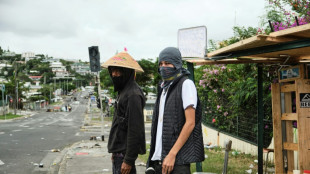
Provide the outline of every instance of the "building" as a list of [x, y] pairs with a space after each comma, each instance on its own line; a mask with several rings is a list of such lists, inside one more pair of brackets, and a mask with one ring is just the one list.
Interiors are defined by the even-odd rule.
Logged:
[[14, 52], [10, 52], [9, 50], [5, 51], [5, 49], [1, 56], [4, 57], [12, 57], [16, 56], [16, 53]]
[[32, 52], [25, 52], [23, 53], [22, 53], [21, 57], [25, 59], [26, 62], [30, 60], [38, 58], [34, 55], [36, 54]]
[[88, 64], [86, 64], [78, 62], [79, 63], [74, 63], [71, 65], [71, 69], [82, 75], [87, 75], [85, 74], [91, 73], [90, 70], [90, 65]]
[[52, 72], [57, 76], [55, 77], [68, 77], [69, 75], [68, 71], [67, 71], [65, 66], [63, 66], [61, 62], [57, 61], [58, 62], [51, 62], [50, 64], [50, 68], [52, 68]]

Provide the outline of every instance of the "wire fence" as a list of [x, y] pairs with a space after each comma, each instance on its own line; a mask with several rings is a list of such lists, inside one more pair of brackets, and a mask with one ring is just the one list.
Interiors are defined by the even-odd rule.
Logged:
[[[234, 111], [238, 113], [232, 113], [238, 116], [227, 118], [226, 120], [222, 120], [223, 123], [215, 124], [214, 119], [214, 113], [217, 113], [212, 108], [205, 104], [207, 102], [202, 102], [203, 108], [202, 122], [206, 126], [227, 134], [252, 144], [257, 145], [258, 141], [258, 127], [257, 110], [255, 105], [250, 107], [255, 110], [250, 110], [239, 108], [241, 109]], [[272, 124], [272, 119], [264, 119], [264, 146], [265, 148], [269, 146], [272, 138], [273, 129]], [[243, 108], [247, 108], [246, 106]]]

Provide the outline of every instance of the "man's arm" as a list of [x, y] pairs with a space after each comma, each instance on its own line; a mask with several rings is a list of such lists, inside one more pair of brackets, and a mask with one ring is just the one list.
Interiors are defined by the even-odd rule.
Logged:
[[177, 140], [167, 156], [165, 158], [162, 165], [162, 173], [165, 174], [169, 174], [173, 169], [175, 162], [176, 155], [186, 142], [187, 141], [195, 126], [195, 109], [191, 106], [185, 110], [185, 123]]

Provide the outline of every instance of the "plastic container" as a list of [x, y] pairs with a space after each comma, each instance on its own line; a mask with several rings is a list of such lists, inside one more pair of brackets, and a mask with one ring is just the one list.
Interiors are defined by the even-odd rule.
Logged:
[[310, 170], [304, 170], [303, 173], [306, 174], [310, 174]]

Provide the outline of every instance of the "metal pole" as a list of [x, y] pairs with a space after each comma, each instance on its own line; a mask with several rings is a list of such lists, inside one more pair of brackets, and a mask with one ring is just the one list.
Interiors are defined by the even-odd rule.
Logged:
[[[187, 68], [190, 72], [189, 79], [190, 79], [194, 82], [195, 82], [194, 75], [194, 67], [193, 63], [187, 62]], [[196, 162], [196, 171], [198, 172], [202, 172], [202, 163], [200, 162]]]
[[102, 141], [104, 141], [104, 125], [103, 114], [102, 107], [103, 107], [102, 103], [101, 94], [100, 79], [100, 71], [97, 72], [98, 80], [98, 94], [100, 102], [100, 107], [101, 105], [100, 109], [101, 121], [102, 125], [101, 129]]
[[[17, 95], [17, 86], [16, 88], [17, 84], [16, 86], [17, 82], [16, 78], [17, 70], [16, 62], [14, 60], [15, 68], [14, 78], [15, 84], [15, 91]], [[15, 94], [15, 97], [14, 110], [14, 115], [16, 115], [16, 110], [17, 98]]]
[[263, 125], [264, 112], [263, 105], [263, 78], [262, 74], [263, 72], [263, 68], [261, 64], [257, 64], [258, 72], [258, 104], [257, 109], [258, 115], [257, 119], [258, 125], [258, 174], [263, 174], [263, 136], [264, 132]]
[[[3, 115], [5, 115], [5, 111], [4, 100], [4, 89], [2, 85], [2, 100], [3, 111]], [[5, 84], [1, 84], [3, 85]]]
[[[16, 98], [17, 104], [16, 102], [17, 109], [18, 111], [18, 105], [19, 107], [18, 102], [18, 97], [19, 99], [18, 92], [18, 80], [17, 82], [16, 95], [17, 97]], [[15, 115], [16, 115], [16, 114], [15, 113]]]

